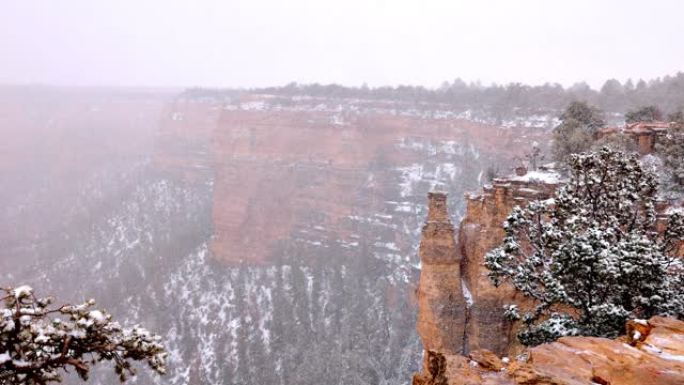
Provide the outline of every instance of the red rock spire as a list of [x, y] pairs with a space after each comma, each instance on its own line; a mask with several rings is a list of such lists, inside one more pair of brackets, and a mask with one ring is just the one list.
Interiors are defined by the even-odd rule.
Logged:
[[428, 217], [423, 229], [419, 252], [421, 261], [421, 275], [417, 293], [419, 308], [417, 323], [417, 328], [425, 349], [446, 354], [456, 354], [462, 352], [465, 321], [466, 304], [462, 293], [460, 273], [460, 260], [454, 237], [454, 228], [449, 217], [447, 206], [447, 197], [445, 193], [428, 193], [429, 207]]

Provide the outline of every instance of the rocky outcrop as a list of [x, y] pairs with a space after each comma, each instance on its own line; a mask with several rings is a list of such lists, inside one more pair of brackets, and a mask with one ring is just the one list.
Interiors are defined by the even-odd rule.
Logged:
[[471, 354], [468, 359], [464, 356], [444, 354], [431, 351], [426, 353], [426, 369], [413, 377], [413, 385], [475, 385], [479, 384], [502, 385], [596, 385], [672, 385], [684, 383], [684, 322], [662, 317], [654, 317], [647, 321], [642, 320], [630, 321], [627, 328], [630, 333], [616, 340], [590, 337], [564, 337], [553, 343], [541, 345], [530, 349], [509, 362], [508, 357], [500, 361], [490, 353]]
[[659, 136], [663, 135], [666, 131], [670, 128], [671, 124], [667, 122], [656, 121], [654, 122], [636, 122], [627, 124], [623, 127], [607, 127], [598, 131], [596, 135], [598, 139], [619, 133], [626, 135], [633, 140], [640, 155], [644, 155], [653, 153], [655, 149], [655, 145], [658, 140]]
[[514, 206], [521, 205], [532, 199], [547, 199], [554, 193], [560, 183], [556, 174], [533, 172], [524, 175], [495, 180], [492, 185], [485, 186], [482, 195], [467, 195], [467, 209], [458, 231], [458, 243], [453, 239], [453, 229], [446, 208], [446, 195], [435, 193], [429, 195], [430, 213], [423, 231], [420, 251], [421, 265], [421, 276], [418, 288], [419, 309], [417, 326], [425, 349], [447, 354], [468, 353], [484, 348], [503, 355], [511, 354], [520, 348], [515, 338], [512, 326], [503, 316], [502, 308], [505, 303], [516, 303], [524, 305], [524, 299], [511, 288], [504, 286], [496, 288], [491, 284], [483, 265], [485, 254], [500, 243], [504, 235], [501, 225]]
[[421, 260], [421, 270], [420, 281], [417, 291], [419, 310], [417, 322], [417, 329], [426, 350], [432, 350], [452, 354], [456, 354], [462, 351], [466, 317], [466, 300], [461, 286], [460, 271], [460, 258], [454, 238], [454, 229], [447, 211], [446, 193], [429, 193], [429, 209], [427, 222], [423, 228], [419, 252]]
[[[505, 304], [516, 304], [523, 309], [531, 307], [532, 303], [507, 284], [495, 288], [487, 276], [488, 271], [484, 266], [484, 259], [487, 252], [499, 245], [504, 236], [502, 224], [515, 205], [525, 206], [529, 201], [547, 199], [552, 197], [562, 183], [557, 174], [535, 171], [505, 178], [495, 179], [491, 185], [485, 185], [480, 195], [466, 194], [466, 212], [459, 227], [455, 253], [450, 247], [448, 254], [440, 249], [438, 253], [432, 245], [438, 240], [442, 244], [452, 246], [450, 235], [451, 224], [443, 202], [444, 194], [429, 194], [430, 212], [424, 229], [420, 252], [422, 266], [421, 277], [417, 291], [419, 300], [418, 327], [425, 349], [446, 354], [468, 354], [479, 349], [486, 349], [501, 355], [516, 355], [522, 348], [515, 335], [518, 325], [514, 325], [504, 318], [502, 309]], [[656, 206], [658, 229], [664, 232], [671, 213], [680, 210], [662, 202]], [[440, 233], [433, 231], [438, 222], [446, 229]], [[679, 256], [684, 255], [684, 242], [679, 247]], [[434, 255], [443, 255], [449, 258], [436, 259]]]

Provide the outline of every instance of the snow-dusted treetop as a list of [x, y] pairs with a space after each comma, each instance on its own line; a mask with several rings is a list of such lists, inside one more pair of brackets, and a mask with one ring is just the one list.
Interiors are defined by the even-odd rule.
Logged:
[[135, 372], [130, 361], [144, 361], [157, 373], [164, 374], [167, 354], [158, 337], [141, 327], [124, 328], [111, 320], [111, 316], [104, 311], [93, 309], [96, 302], [92, 300], [76, 305], [51, 306], [52, 298], [37, 298], [30, 286], [20, 286], [15, 288], [0, 289], [0, 294], [4, 303], [0, 308], [0, 385], [31, 385], [62, 381], [61, 374], [71, 368], [85, 381], [88, 377], [88, 373], [94, 364], [101, 361], [112, 361], [116, 372], [122, 382]]

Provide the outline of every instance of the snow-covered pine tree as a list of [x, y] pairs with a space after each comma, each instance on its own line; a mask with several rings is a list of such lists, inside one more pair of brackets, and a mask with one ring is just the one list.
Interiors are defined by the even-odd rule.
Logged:
[[525, 313], [514, 305], [506, 305], [505, 314], [512, 320], [523, 318], [518, 338], [524, 345], [535, 345], [569, 335], [614, 337], [622, 332], [625, 320], [632, 317], [642, 318], [662, 314], [680, 317], [684, 316], [682, 261], [675, 257], [675, 247], [684, 237], [684, 218], [677, 214], [670, 216], [668, 230], [659, 234], [655, 228], [656, 217], [654, 207], [658, 186], [654, 175], [641, 167], [638, 157], [604, 148], [597, 152], [571, 156], [569, 181], [557, 193], [554, 199], [532, 202], [525, 207], [514, 207], [504, 224], [505, 237], [501, 245], [487, 254], [485, 263], [496, 286], [508, 281], [525, 296], [534, 299], [535, 306]]
[[81, 379], [86, 380], [92, 366], [101, 361], [112, 361], [120, 380], [124, 382], [134, 371], [130, 361], [144, 361], [156, 372], [162, 375], [165, 371], [167, 354], [160, 342], [160, 337], [140, 327], [124, 328], [111, 320], [111, 316], [102, 310], [93, 309], [95, 302], [91, 300], [79, 305], [65, 305], [58, 307], [51, 306], [52, 298], [37, 298], [30, 286], [21, 286], [16, 288], [0, 289], [5, 294], [1, 298], [4, 302], [4, 306], [0, 307], [0, 385], [36, 385], [62, 381], [61, 373], [73, 369]]

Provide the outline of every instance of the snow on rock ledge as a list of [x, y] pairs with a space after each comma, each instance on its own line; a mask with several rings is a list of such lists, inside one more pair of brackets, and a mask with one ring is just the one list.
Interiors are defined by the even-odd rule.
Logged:
[[550, 184], [558, 184], [562, 182], [562, 179], [559, 173], [554, 172], [546, 171], [529, 171], [524, 175], [520, 176], [516, 175], [509, 178], [513, 181], [528, 182], [536, 182]]
[[469, 384], [530, 385], [553, 384], [582, 385], [594, 384], [633, 385], [667, 385], [684, 384], [684, 322], [665, 317], [652, 317], [646, 324], [633, 321], [628, 322], [627, 331], [639, 327], [638, 338], [634, 339], [632, 333], [614, 340], [592, 337], [564, 337], [555, 342], [531, 348], [503, 368], [490, 365], [491, 358], [485, 362], [477, 362], [478, 357], [488, 357], [492, 354], [471, 355], [470, 359], [459, 355], [447, 355], [430, 351], [426, 355], [424, 372], [414, 375], [413, 385], [460, 385]]

